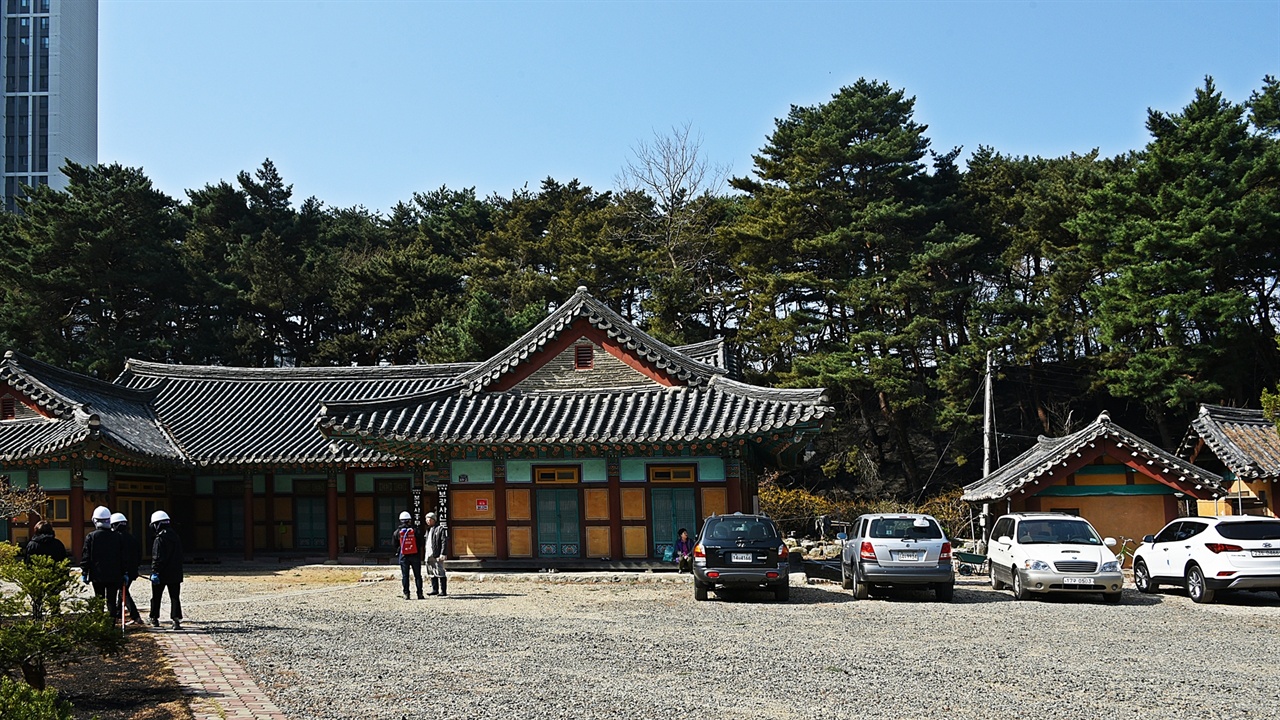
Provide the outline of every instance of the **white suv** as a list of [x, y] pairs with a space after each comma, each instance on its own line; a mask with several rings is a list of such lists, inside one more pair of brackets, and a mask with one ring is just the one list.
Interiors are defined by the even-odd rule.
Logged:
[[1134, 581], [1140, 592], [1155, 592], [1162, 583], [1184, 585], [1189, 595], [1196, 603], [1212, 603], [1217, 591], [1240, 589], [1271, 589], [1280, 593], [1280, 519], [1253, 516], [1183, 517], [1170, 523], [1157, 534], [1146, 536], [1134, 555]]
[[993, 526], [988, 551], [991, 585], [998, 590], [1010, 585], [1016, 599], [1026, 599], [1033, 593], [1083, 592], [1102, 593], [1104, 601], [1117, 604], [1122, 598], [1123, 578], [1119, 562], [1109, 548], [1116, 544], [1113, 538], [1101, 538], [1093, 527], [1083, 518], [1062, 513], [1014, 513], [1000, 517]]

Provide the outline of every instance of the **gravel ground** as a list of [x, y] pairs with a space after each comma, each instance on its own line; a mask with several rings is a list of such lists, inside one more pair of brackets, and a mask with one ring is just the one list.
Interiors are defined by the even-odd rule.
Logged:
[[566, 575], [454, 577], [449, 598], [404, 601], [397, 581], [323, 586], [252, 588], [235, 578], [185, 584], [183, 601], [190, 624], [215, 634], [291, 718], [557, 718], [692, 717], [705, 711], [732, 718], [1076, 718], [1108, 715], [1121, 718], [1273, 718], [1280, 679], [1280, 604], [1275, 593], [1243, 593], [1199, 607], [1174, 590], [1147, 597], [1126, 589], [1123, 605], [1111, 606], [1092, 596], [1018, 602], [974, 579], [961, 579], [953, 603], [937, 604], [926, 594], [857, 601], [833, 583], [794, 587], [789, 604], [775, 604], [763, 593], [696, 603], [686, 577], [663, 575], [586, 583]]

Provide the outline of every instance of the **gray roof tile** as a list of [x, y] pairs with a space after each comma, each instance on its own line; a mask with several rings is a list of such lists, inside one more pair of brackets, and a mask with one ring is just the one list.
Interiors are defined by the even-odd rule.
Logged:
[[1199, 441], [1203, 440], [1205, 444], [1230, 472], [1240, 479], [1280, 479], [1280, 436], [1274, 423], [1266, 418], [1261, 410], [1255, 410], [1202, 404], [1198, 414], [1189, 427], [1178, 452], [1180, 456], [1191, 457]]

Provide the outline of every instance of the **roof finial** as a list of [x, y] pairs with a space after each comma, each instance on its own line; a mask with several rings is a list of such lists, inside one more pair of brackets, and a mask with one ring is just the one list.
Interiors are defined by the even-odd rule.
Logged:
[[1108, 411], [1104, 410], [1098, 415], [1097, 422], [1101, 423], [1105, 422], [1109, 423], [1111, 420]]
[[587, 286], [583, 285], [579, 285], [575, 291], [579, 294], [587, 294], [588, 290]]
[[11, 350], [6, 350], [4, 355], [5, 359], [12, 359], [14, 355], [14, 354], [13, 350], [9, 349]]

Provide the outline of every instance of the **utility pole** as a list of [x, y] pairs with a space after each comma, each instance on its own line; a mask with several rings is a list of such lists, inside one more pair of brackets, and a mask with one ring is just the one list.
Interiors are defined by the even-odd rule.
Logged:
[[[983, 445], [984, 454], [983, 467], [983, 479], [990, 475], [992, 468], [992, 441], [994, 420], [993, 415], [992, 382], [992, 354], [990, 350], [986, 354], [986, 370], [984, 382], [984, 412]], [[983, 503], [980, 521], [982, 540], [981, 553], [985, 554], [988, 535], [988, 523], [990, 515], [990, 503]]]

